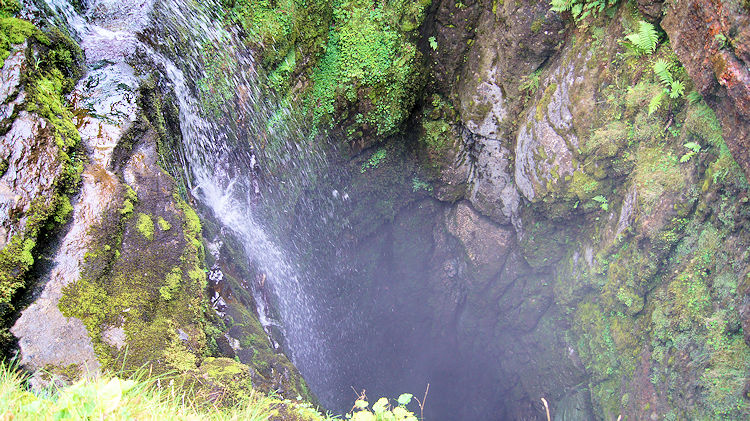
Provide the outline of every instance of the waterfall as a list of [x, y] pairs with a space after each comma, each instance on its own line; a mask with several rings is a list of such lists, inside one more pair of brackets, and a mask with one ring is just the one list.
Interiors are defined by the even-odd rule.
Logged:
[[[83, 93], [82, 103], [90, 112], [119, 126], [123, 132], [134, 119], [137, 108], [135, 93], [143, 78], [135, 69], [139, 63], [158, 70], [170, 84], [178, 103], [183, 150], [179, 152], [191, 193], [214, 213], [221, 224], [232, 231], [243, 243], [247, 257], [268, 277], [266, 282], [274, 295], [280, 320], [272, 320], [266, 316], [265, 301], [254, 292], [261, 321], [265, 326], [278, 325], [284, 335], [290, 357], [324, 404], [333, 398], [326, 395], [332, 372], [329, 349], [321, 329], [320, 315], [315, 311], [313, 280], [306, 278], [287, 252], [276, 242], [254, 208], [263, 195], [272, 196], [271, 182], [262, 190], [257, 177], [265, 164], [285, 169], [285, 188], [300, 188], [308, 175], [325, 164], [322, 154], [306, 140], [305, 132], [296, 126], [287, 109], [272, 99], [263, 98], [253, 60], [235, 34], [220, 25], [221, 20], [212, 13], [221, 7], [209, 0], [198, 5], [180, 0], [158, 0], [138, 2], [132, 0], [100, 1], [89, 4], [89, 13], [82, 16], [65, 0], [46, 0], [49, 7], [65, 20], [85, 51], [87, 71], [76, 90]], [[217, 104], [219, 112], [212, 115], [205, 110], [205, 101], [214, 99], [201, 93], [196, 81], [226, 86], [243, 100]], [[206, 46], [218, 46], [232, 62], [231, 70], [211, 76], [200, 59]], [[262, 149], [251, 145], [251, 139], [262, 139], [267, 147]], [[276, 127], [271, 123], [280, 118], [291, 123]]]

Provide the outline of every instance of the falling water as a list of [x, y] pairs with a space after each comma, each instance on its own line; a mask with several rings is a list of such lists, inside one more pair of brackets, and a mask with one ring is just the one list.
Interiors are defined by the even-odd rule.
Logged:
[[[197, 7], [179, 0], [140, 2], [125, 0], [97, 2], [89, 5], [88, 14], [82, 17], [66, 0], [47, 0], [49, 7], [58, 12], [74, 32], [86, 54], [87, 72], [77, 88], [85, 94], [82, 103], [94, 114], [111, 119], [119, 114], [112, 111], [120, 107], [127, 118], [117, 119], [116, 123], [127, 124], [134, 119], [137, 89], [143, 78], [134, 69], [140, 63], [160, 70], [169, 82], [178, 101], [183, 150], [180, 154], [192, 194], [213, 211], [217, 219], [241, 239], [248, 257], [267, 275], [267, 283], [275, 296], [280, 320], [269, 320], [263, 307], [258, 312], [264, 325], [277, 324], [281, 329], [293, 361], [324, 403], [332, 398], [324, 394], [332, 389], [325, 384], [331, 379], [330, 353], [320, 329], [322, 324], [312, 305], [312, 281], [303, 277], [286, 252], [274, 242], [253, 209], [261, 194], [271, 194], [269, 182], [262, 192], [258, 181], [263, 164], [285, 170], [284, 188], [299, 189], [307, 176], [325, 164], [323, 157], [311, 144], [300, 145], [306, 138], [301, 129], [297, 129], [287, 109], [262, 96], [253, 60], [234, 34], [221, 27], [219, 18], [210, 12], [221, 8], [209, 1]], [[241, 101], [219, 102], [219, 112], [212, 115], [205, 110], [205, 100], [214, 101], [209, 95], [204, 95], [195, 85], [200, 80], [228, 86], [232, 92], [238, 92]], [[209, 75], [200, 59], [207, 45], [219, 46], [231, 58], [234, 71], [225, 70], [219, 75]], [[252, 139], [260, 139], [269, 146], [262, 150], [250, 146]], [[292, 122], [275, 128], [270, 122], [280, 119]], [[227, 124], [228, 115], [232, 118], [242, 124]], [[255, 299], [260, 306], [266, 305], [263, 299]]]

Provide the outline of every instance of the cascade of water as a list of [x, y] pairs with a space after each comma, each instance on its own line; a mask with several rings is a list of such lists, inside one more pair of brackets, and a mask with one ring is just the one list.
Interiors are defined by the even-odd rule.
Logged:
[[[130, 64], [144, 60], [162, 73], [171, 84], [178, 102], [183, 148], [182, 155], [193, 194], [214, 212], [219, 222], [237, 234], [245, 247], [247, 255], [267, 276], [267, 282], [276, 298], [280, 321], [268, 320], [265, 308], [259, 308], [262, 324], [280, 324], [293, 361], [317, 393], [332, 390], [325, 385], [331, 371], [327, 346], [318, 329], [320, 324], [312, 302], [311, 281], [302, 276], [281, 247], [275, 243], [254, 214], [253, 207], [259, 193], [257, 174], [259, 156], [278, 167], [294, 167], [298, 177], [284, 180], [291, 184], [301, 182], [312, 167], [321, 165], [325, 160], [311, 147], [300, 148], [297, 140], [305, 138], [289, 127], [273, 127], [268, 122], [289, 112], [262, 98], [256, 80], [253, 61], [234, 35], [221, 27], [211, 12], [220, 8], [209, 1], [198, 7], [180, 0], [142, 2], [101, 0], [89, 6], [87, 15], [82, 16], [65, 0], [47, 0], [49, 7], [58, 12], [79, 39], [87, 59], [87, 73], [81, 83], [92, 85], [91, 89], [80, 89], [86, 94], [83, 103], [93, 114], [110, 119], [118, 106], [131, 117], [135, 110], [135, 93], [140, 80]], [[214, 119], [205, 111], [195, 81], [207, 78], [205, 65], [200, 58], [207, 45], [218, 46], [234, 59], [235, 72], [225, 72], [207, 83], [223, 83], [234, 92], [240, 92], [242, 101], [224, 105]], [[251, 136], [265, 140], [274, 136], [274, 147], [255, 152], [247, 141]], [[227, 115], [243, 121], [243, 125], [226, 125]], [[266, 306], [265, 299], [255, 299], [260, 306]], [[323, 394], [320, 398], [324, 403], [330, 398]]]

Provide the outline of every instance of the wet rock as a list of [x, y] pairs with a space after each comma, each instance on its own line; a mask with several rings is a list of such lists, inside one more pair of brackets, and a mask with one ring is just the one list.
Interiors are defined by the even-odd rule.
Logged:
[[6, 58], [3, 66], [0, 70], [0, 105], [1, 112], [0, 117], [4, 120], [12, 115], [14, 105], [18, 105], [20, 101], [16, 100], [16, 96], [20, 94], [22, 90], [21, 81], [21, 73], [25, 65], [25, 54], [28, 44], [24, 43], [14, 47], [14, 51]]
[[543, 93], [535, 108], [531, 109], [521, 127], [516, 141], [515, 160], [515, 183], [526, 199], [533, 202], [540, 201], [546, 195], [564, 187], [565, 176], [571, 176], [579, 168], [573, 153], [579, 146], [578, 138], [573, 128], [573, 117], [571, 110], [570, 90], [574, 82], [584, 79], [580, 76], [575, 77], [573, 64], [559, 68], [547, 82]]
[[557, 403], [554, 408], [554, 421], [592, 421], [596, 419], [592, 406], [590, 393], [587, 387], [582, 387], [565, 395], [565, 397]]
[[0, 140], [0, 153], [7, 157], [8, 169], [0, 180], [0, 220], [7, 233], [5, 238], [0, 239], [1, 244], [7, 244], [11, 236], [24, 231], [29, 217], [38, 209], [48, 209], [53, 207], [57, 188], [56, 184], [64, 168], [58, 158], [59, 149], [55, 142], [49, 123], [37, 115], [21, 111], [9, 130]]
[[724, 138], [737, 163], [743, 168], [746, 176], [750, 177], [750, 11], [739, 2], [700, 0], [691, 0], [669, 5], [661, 24], [669, 37], [671, 45], [693, 81], [698, 91], [714, 110], [721, 121]]
[[[426, 106], [422, 113], [424, 115], [418, 132], [420, 142], [423, 146], [420, 151], [420, 159], [424, 160], [429, 173], [433, 177], [429, 181], [434, 197], [441, 201], [454, 202], [465, 197], [468, 185], [471, 168], [470, 150], [474, 142], [468, 137], [472, 135], [455, 122], [457, 117], [455, 110], [446, 100], [438, 95], [433, 95], [432, 103]], [[415, 184], [413, 188], [417, 190], [421, 187]]]
[[120, 325], [115, 327], [111, 327], [103, 331], [102, 334], [103, 339], [107, 344], [116, 348], [119, 350], [123, 348], [126, 344], [126, 337], [124, 329]]
[[[80, 320], [63, 316], [58, 307], [63, 288], [78, 278], [91, 238], [90, 228], [99, 222], [103, 213], [113, 201], [118, 183], [117, 178], [105, 169], [94, 159], [86, 168], [82, 176], [82, 185], [79, 200], [73, 205], [73, 221], [56, 254], [53, 268], [39, 298], [25, 309], [11, 330], [18, 339], [21, 352], [21, 363], [33, 370], [43, 368], [48, 365], [61, 366], [76, 364], [85, 372], [95, 372], [99, 367], [99, 363], [95, 355], [92, 343], [86, 328]], [[90, 147], [95, 148], [97, 138], [83, 137]]]
[[517, 217], [520, 200], [520, 196], [515, 186], [512, 171], [513, 154], [499, 140], [485, 139], [477, 140], [473, 153], [475, 155], [472, 182], [469, 199], [476, 209], [496, 222], [503, 224], [509, 223]]
[[485, 286], [492, 276], [496, 275], [502, 268], [509, 250], [515, 242], [515, 233], [511, 227], [498, 225], [477, 212], [467, 202], [461, 202], [447, 215], [445, 223], [448, 231], [460, 241], [464, 248], [468, 261], [472, 266], [474, 276], [470, 288], [478, 290]]
[[663, 15], [662, 11], [664, 3], [664, 0], [637, 0], [637, 5], [638, 9], [648, 20], [652, 22], [656, 22], [661, 19]]
[[489, 139], [508, 139], [515, 115], [519, 111], [523, 96], [519, 92], [519, 86], [523, 79], [542, 66], [562, 39], [563, 24], [558, 15], [550, 10], [547, 3], [533, 1], [498, 3], [483, 10], [476, 27], [476, 35], [460, 78], [454, 88], [457, 99], [457, 108], [464, 124], [473, 133]]
[[433, 2], [433, 10], [426, 20], [424, 32], [434, 36], [438, 46], [437, 50], [428, 49], [432, 73], [434, 79], [433, 83], [438, 90], [444, 93], [449, 93], [464, 62], [464, 58], [473, 37], [477, 21], [482, 11], [481, 3], [475, 0], [462, 1], [452, 0], [444, 0], [437, 2]]

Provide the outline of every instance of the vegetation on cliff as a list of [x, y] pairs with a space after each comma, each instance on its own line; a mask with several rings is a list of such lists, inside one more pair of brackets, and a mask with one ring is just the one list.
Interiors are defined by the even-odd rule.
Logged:
[[[8, 330], [15, 309], [14, 301], [19, 291], [28, 286], [28, 274], [38, 256], [40, 240], [47, 240], [68, 218], [72, 208], [68, 197], [77, 191], [83, 166], [79, 144], [80, 137], [74, 122], [74, 116], [65, 97], [80, 76], [81, 50], [69, 37], [55, 27], [44, 33], [29, 22], [13, 17], [21, 10], [17, 0], [9, 0], [0, 4], [0, 65], [19, 48], [29, 48], [34, 59], [24, 66], [20, 81], [26, 91], [26, 97], [21, 100], [20, 108], [10, 105], [11, 115], [4, 116], [0, 124], [0, 133], [5, 136], [21, 109], [34, 114], [50, 122], [51, 131], [38, 133], [40, 145], [49, 145], [57, 149], [55, 159], [60, 165], [51, 176], [56, 177], [54, 191], [50, 197], [36, 197], [28, 211], [11, 216], [10, 224], [19, 224], [19, 229], [0, 252], [0, 352], [6, 352], [14, 339]], [[17, 100], [19, 95], [4, 98], [4, 105]], [[7, 157], [3, 157], [5, 168], [0, 175], [4, 175], [8, 167]]]
[[[303, 98], [305, 112], [311, 117], [315, 127], [322, 130], [334, 128], [341, 129], [347, 136], [357, 138], [378, 138], [396, 133], [410, 113], [424, 80], [422, 58], [416, 44], [418, 31], [431, 0], [373, 2], [369, 0], [285, 0], [276, 2], [266, 1], [251, 2], [243, 1], [227, 2], [228, 16], [241, 25], [249, 34], [250, 41], [262, 54], [264, 67], [268, 69], [271, 88], [283, 96], [291, 95], [298, 99]], [[310, 82], [301, 86], [301, 92], [295, 81], [303, 76]]]
[[[51, 385], [42, 390], [32, 390], [27, 383], [28, 376], [12, 365], [0, 362], [0, 416], [4, 419], [41, 420], [58, 419], [73, 419], [86, 420], [97, 419], [120, 420], [142, 419], [165, 420], [217, 420], [274, 421], [331, 421], [341, 418], [323, 414], [304, 401], [284, 399], [273, 394], [268, 395], [254, 390], [250, 383], [248, 367], [229, 359], [210, 359], [205, 366], [212, 366], [186, 383], [184, 379], [167, 376], [154, 376], [142, 370], [127, 378], [105, 375], [79, 380], [71, 384], [60, 386]], [[411, 395], [403, 394], [394, 403], [383, 397], [370, 407], [364, 395], [357, 400], [346, 418], [358, 421], [417, 421], [415, 414], [406, 408], [412, 401]]]

